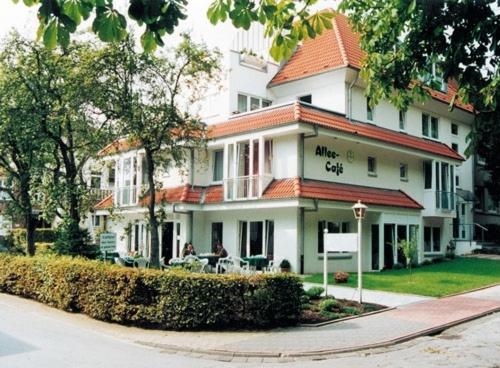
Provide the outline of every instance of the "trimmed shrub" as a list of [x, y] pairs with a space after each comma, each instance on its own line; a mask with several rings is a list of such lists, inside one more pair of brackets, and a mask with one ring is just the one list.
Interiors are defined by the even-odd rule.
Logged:
[[295, 324], [301, 314], [301, 298], [303, 291], [301, 280], [296, 276], [288, 274], [264, 274], [253, 276], [202, 274], [189, 273], [181, 270], [172, 271], [144, 270], [122, 267], [84, 259], [54, 256], [19, 257], [0, 254], [0, 291], [33, 299], [66, 311], [84, 313], [96, 319], [130, 325], [168, 329], [201, 329], [231, 327], [264, 327]]
[[319, 307], [321, 311], [332, 312], [336, 311], [339, 307], [339, 304], [336, 300], [331, 298], [327, 298], [320, 302]]
[[342, 271], [336, 271], [338, 272], [334, 272], [334, 277], [335, 283], [347, 283], [349, 278], [349, 273]]
[[321, 298], [321, 294], [324, 292], [324, 288], [320, 287], [312, 287], [305, 291], [305, 292], [308, 297], [313, 300], [316, 300]]

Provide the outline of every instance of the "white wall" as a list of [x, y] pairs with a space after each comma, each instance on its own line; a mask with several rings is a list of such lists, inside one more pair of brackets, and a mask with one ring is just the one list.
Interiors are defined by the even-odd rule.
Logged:
[[283, 103], [297, 100], [300, 96], [312, 94], [312, 104], [316, 106], [335, 111], [341, 113], [345, 113], [346, 96], [345, 73], [345, 68], [314, 76], [278, 85], [269, 89], [269, 93], [273, 98], [273, 103]]
[[275, 179], [290, 178], [299, 175], [298, 170], [298, 135], [289, 135], [273, 138], [273, 173]]

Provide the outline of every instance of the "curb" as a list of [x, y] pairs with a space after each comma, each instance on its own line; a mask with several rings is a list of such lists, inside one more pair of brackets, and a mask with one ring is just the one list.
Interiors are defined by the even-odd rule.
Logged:
[[401, 336], [393, 339], [370, 344], [340, 348], [293, 352], [280, 352], [272, 353], [251, 351], [243, 352], [219, 349], [205, 349], [187, 348], [175, 345], [156, 343], [150, 343], [139, 341], [135, 341], [135, 343], [145, 346], [161, 349], [170, 352], [175, 353], [200, 354], [207, 358], [210, 357], [216, 360], [222, 360], [222, 357], [235, 358], [266, 358], [276, 360], [291, 358], [308, 358], [312, 360], [318, 358], [326, 359], [327, 356], [386, 347], [406, 342], [419, 337], [433, 335], [460, 324], [474, 320], [500, 311], [500, 307], [445, 324], [437, 326], [406, 335]]
[[308, 328], [314, 328], [321, 327], [332, 324], [345, 321], [369, 316], [396, 309], [398, 307], [387, 307], [382, 309], [362, 314], [345, 317], [333, 320], [316, 323], [306, 324], [298, 324], [297, 327]]

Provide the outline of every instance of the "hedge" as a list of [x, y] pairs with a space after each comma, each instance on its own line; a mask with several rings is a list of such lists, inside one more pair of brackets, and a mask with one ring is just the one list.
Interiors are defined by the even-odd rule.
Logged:
[[167, 329], [202, 329], [246, 327], [269, 327], [295, 324], [301, 313], [302, 282], [298, 277], [288, 274], [264, 274], [252, 276], [203, 274], [190, 273], [179, 270], [173, 271], [141, 270], [106, 264], [102, 262], [76, 258], [49, 256], [27, 257], [0, 255], [0, 291], [33, 299], [66, 311], [84, 313], [96, 319], [130, 325]]
[[[56, 234], [54, 229], [44, 229], [40, 228], [35, 230], [34, 239], [35, 237], [35, 243], [51, 243], [55, 242]], [[11, 229], [11, 236], [14, 246], [26, 247], [26, 229], [24, 228]]]

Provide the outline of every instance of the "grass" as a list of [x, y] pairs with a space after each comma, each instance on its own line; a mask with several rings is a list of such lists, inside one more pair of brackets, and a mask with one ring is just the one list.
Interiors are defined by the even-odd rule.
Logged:
[[[493, 284], [500, 282], [500, 261], [474, 258], [458, 258], [440, 263], [413, 268], [411, 274], [408, 269], [394, 270], [389, 270], [381, 272], [363, 273], [363, 288], [370, 289], [437, 297], [453, 294]], [[304, 282], [323, 284], [323, 275], [318, 273], [306, 276]], [[357, 287], [357, 273], [351, 273], [347, 284], [340, 284], [346, 286]], [[330, 272], [328, 283], [334, 284], [332, 271]]]

